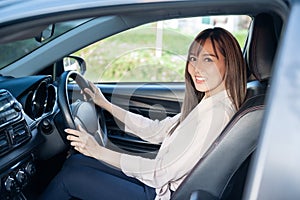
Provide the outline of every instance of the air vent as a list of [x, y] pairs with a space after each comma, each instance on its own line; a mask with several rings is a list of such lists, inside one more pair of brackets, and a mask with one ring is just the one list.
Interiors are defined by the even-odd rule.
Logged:
[[6, 134], [4, 130], [1, 130], [0, 135], [0, 156], [4, 154], [8, 151], [9, 151], [9, 145], [10, 147], [9, 142], [9, 141]]
[[21, 123], [14, 124], [10, 127], [12, 128], [8, 130], [8, 131], [10, 135], [13, 146], [16, 146], [28, 140], [30, 137], [31, 136], [25, 123], [23, 122], [19, 122]]
[[23, 121], [9, 125], [0, 130], [0, 156], [1, 156], [9, 152], [18, 146], [22, 144], [31, 138], [31, 134], [26, 123], [24, 119]]

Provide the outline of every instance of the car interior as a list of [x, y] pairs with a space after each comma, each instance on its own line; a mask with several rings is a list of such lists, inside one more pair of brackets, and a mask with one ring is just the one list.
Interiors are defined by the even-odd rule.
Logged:
[[[96, 139], [102, 145], [120, 152], [124, 151], [153, 158], [159, 148], [159, 145], [150, 144], [123, 131], [124, 125], [118, 121], [108, 112], [84, 100], [81, 90], [89, 86], [81, 74], [75, 71], [64, 71], [64, 59], [84, 47], [123, 31], [151, 22], [168, 19], [212, 15], [249, 15], [252, 19], [243, 53], [248, 67], [247, 95], [245, 101], [213, 144], [174, 193], [171, 199], [209, 200], [214, 199], [242, 199], [252, 159], [257, 146], [262, 126], [268, 93], [271, 83], [273, 63], [287, 16], [288, 7], [280, 1], [253, 2], [240, 1], [190, 2], [180, 3], [153, 3], [144, 8], [142, 5], [102, 7], [65, 12], [55, 15], [43, 16], [39, 18], [28, 18], [12, 23], [0, 24], [0, 45], [24, 39], [34, 35], [47, 25], [77, 19], [87, 21], [42, 45], [31, 53], [0, 69], [0, 171], [0, 199], [37, 199], [61, 168], [65, 160], [72, 151], [64, 133], [64, 128], [82, 124], [90, 133], [99, 133]], [[108, 100], [121, 107], [144, 116], [151, 115], [158, 119], [178, 114], [184, 97], [184, 82], [150, 83], [100, 83], [96, 83]], [[85, 61], [75, 57], [75, 61], [84, 69]], [[32, 28], [33, 33], [22, 31], [23, 27]], [[113, 51], [111, 48], [104, 51]]]

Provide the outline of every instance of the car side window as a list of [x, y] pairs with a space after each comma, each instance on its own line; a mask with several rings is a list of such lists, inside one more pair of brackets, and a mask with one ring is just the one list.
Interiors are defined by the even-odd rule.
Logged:
[[184, 72], [188, 48], [196, 35], [202, 30], [216, 26], [222, 27], [230, 31], [236, 37], [240, 44], [241, 48], [244, 46], [248, 32], [249, 25], [251, 20], [250, 16], [208, 16], [202, 17], [175, 19], [155, 22], [143, 25], [123, 32], [95, 43], [73, 54], [82, 57], [88, 66], [84, 77], [94, 82], [184, 82]]

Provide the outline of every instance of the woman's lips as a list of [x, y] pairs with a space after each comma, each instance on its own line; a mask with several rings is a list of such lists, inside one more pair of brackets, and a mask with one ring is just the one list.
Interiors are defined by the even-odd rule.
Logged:
[[204, 77], [196, 76], [195, 79], [197, 84], [200, 84], [204, 83], [207, 79]]

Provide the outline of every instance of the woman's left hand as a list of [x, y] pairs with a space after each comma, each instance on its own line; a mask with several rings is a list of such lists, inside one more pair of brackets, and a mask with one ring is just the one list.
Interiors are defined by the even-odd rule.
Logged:
[[79, 125], [78, 128], [80, 130], [69, 129], [65, 129], [65, 132], [68, 134], [67, 138], [70, 142], [71, 146], [72, 146], [79, 152], [87, 156], [96, 158], [97, 154], [99, 156], [101, 146], [99, 145], [93, 136], [88, 133]]

